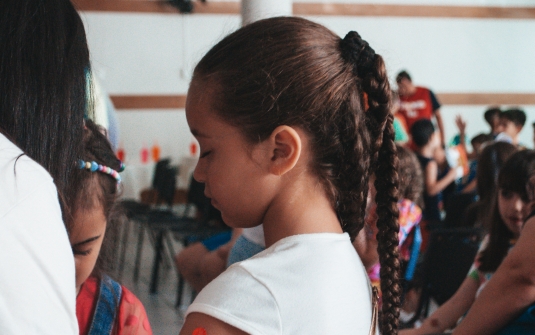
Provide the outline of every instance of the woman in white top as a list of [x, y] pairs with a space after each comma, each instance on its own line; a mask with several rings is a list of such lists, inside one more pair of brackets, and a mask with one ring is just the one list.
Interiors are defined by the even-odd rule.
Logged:
[[73, 177], [81, 150], [84, 114], [90, 105], [86, 98], [86, 76], [89, 72], [89, 54], [83, 25], [78, 14], [69, 0], [2, 0], [0, 4], [0, 153], [0, 334], [78, 334], [75, 306], [75, 284], [74, 261], [64, 223], [68, 225], [72, 217], [70, 209], [76, 183]]
[[363, 225], [370, 171], [375, 172], [379, 220], [377, 224], [383, 298], [382, 334], [396, 334], [399, 301], [396, 172], [389, 84], [382, 58], [354, 31], [342, 39], [321, 25], [301, 18], [284, 17], [256, 21], [227, 36], [207, 53], [196, 67], [186, 101], [186, 117], [192, 133], [200, 143], [201, 154], [193, 176], [205, 185], [205, 193], [222, 213], [223, 222], [233, 227], [250, 228], [263, 224], [266, 249], [249, 259], [231, 266], [202, 290], [188, 310], [181, 335], [206, 334], [368, 334], [376, 330], [372, 322], [372, 293], [365, 269], [351, 243]]

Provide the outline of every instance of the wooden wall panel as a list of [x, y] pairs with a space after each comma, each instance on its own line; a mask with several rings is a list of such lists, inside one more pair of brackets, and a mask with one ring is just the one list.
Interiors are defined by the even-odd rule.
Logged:
[[185, 107], [186, 95], [111, 95], [111, 99], [116, 109], [120, 110], [135, 109], [179, 109]]
[[437, 96], [440, 102], [445, 105], [516, 105], [520, 106], [525, 105], [535, 105], [535, 93], [438, 93]]
[[[437, 93], [438, 100], [444, 105], [516, 105], [520, 106], [527, 105], [535, 105], [535, 93]], [[186, 95], [112, 95], [111, 98], [115, 106], [118, 110], [139, 109], [182, 109], [185, 107]]]
[[471, 6], [438, 6], [416, 5], [388, 5], [384, 4], [380, 5], [366, 4], [344, 4], [294, 3], [293, 7], [295, 15], [321, 15], [344, 16], [380, 16], [403, 17], [431, 17], [454, 18], [502, 18], [531, 19], [535, 19], [535, 8], [511, 7], [493, 7]]

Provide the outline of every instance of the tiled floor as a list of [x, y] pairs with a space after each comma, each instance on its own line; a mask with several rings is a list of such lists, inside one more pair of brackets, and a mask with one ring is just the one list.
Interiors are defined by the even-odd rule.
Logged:
[[[147, 312], [154, 335], [159, 335], [178, 334], [183, 323], [183, 315], [187, 307], [183, 305], [181, 308], [175, 308], [176, 295], [177, 289], [177, 276], [174, 267], [161, 266], [158, 290], [158, 294], [149, 294], [149, 287], [154, 250], [146, 233], [143, 243], [141, 265], [137, 284], [133, 278], [134, 268], [139, 226], [135, 223], [129, 223], [129, 235], [127, 241], [127, 246], [124, 267], [122, 275], [116, 275], [123, 285], [132, 291], [142, 302]], [[182, 301], [190, 302], [191, 292], [187, 284]], [[178, 243], [174, 244], [175, 251], [179, 251], [181, 247]]]

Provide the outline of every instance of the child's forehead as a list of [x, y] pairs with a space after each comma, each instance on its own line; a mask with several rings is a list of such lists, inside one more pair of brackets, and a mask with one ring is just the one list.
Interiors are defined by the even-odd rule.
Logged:
[[91, 235], [102, 233], [106, 228], [107, 221], [103, 209], [100, 207], [96, 207], [91, 209], [79, 209], [75, 211], [74, 216], [73, 224], [71, 230], [71, 237], [75, 239], [80, 238]]

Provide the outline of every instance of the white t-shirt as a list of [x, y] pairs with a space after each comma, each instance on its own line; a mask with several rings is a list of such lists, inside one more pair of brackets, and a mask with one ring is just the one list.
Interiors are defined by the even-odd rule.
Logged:
[[11, 334], [78, 334], [78, 325], [75, 312], [75, 274], [74, 259], [66, 231], [63, 223], [56, 189], [52, 179], [45, 169], [26, 156], [4, 136], [0, 133], [0, 335]]
[[187, 314], [197, 312], [209, 315], [246, 332], [253, 335], [292, 334], [322, 335], [329, 334], [369, 334], [372, 316], [371, 289], [366, 272], [347, 234], [322, 233], [290, 236], [281, 240], [262, 252], [247, 260], [233, 265], [203, 289], [188, 309]]

